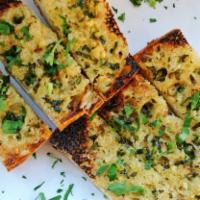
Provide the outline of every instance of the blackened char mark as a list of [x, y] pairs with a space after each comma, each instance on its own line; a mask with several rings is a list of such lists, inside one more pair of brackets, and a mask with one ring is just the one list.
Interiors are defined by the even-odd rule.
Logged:
[[124, 84], [125, 80], [130, 79], [134, 76], [133, 75], [139, 71], [138, 65], [137, 64], [130, 55], [127, 58], [126, 63], [127, 61], [127, 65], [131, 67], [131, 70], [127, 73], [126, 73], [121, 76], [117, 78], [114, 86], [114, 90], [119, 90], [123, 85], [124, 87]]
[[60, 133], [61, 132], [57, 132], [51, 137], [50, 141], [55, 148], [65, 153], [66, 153], [70, 154], [74, 162], [75, 162], [91, 177], [93, 177], [92, 172], [92, 168], [93, 166], [92, 161], [92, 156], [89, 156], [90, 153], [88, 148], [89, 142], [89, 138], [87, 129], [87, 125], [88, 125], [86, 117], [82, 117], [70, 125]]
[[119, 94], [115, 96], [103, 105], [103, 106], [98, 112], [100, 115], [101, 116], [106, 120], [109, 120], [110, 118], [110, 112], [117, 112], [122, 108], [124, 104], [124, 100], [122, 95], [121, 94], [120, 92]]
[[120, 36], [126, 43], [126, 40], [122, 33], [121, 32], [115, 20], [112, 12], [110, 8], [108, 3], [106, 3], [106, 10], [107, 8], [106, 16], [106, 20], [105, 22], [110, 32], [111, 32], [117, 35], [118, 36]]
[[3, 11], [7, 10], [9, 8], [13, 5], [16, 6], [20, 4], [21, 4], [21, 2], [16, 0], [0, 0], [0, 16], [3, 12]]
[[181, 31], [178, 29], [176, 29], [172, 31], [167, 34], [158, 41], [161, 43], [168, 43], [174, 45], [182, 45], [180, 46], [187, 44], [188, 44], [188, 43]]

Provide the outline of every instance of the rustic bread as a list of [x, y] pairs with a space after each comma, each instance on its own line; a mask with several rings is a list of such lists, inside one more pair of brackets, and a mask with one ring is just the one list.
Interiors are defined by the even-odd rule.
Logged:
[[30, 156], [44, 143], [48, 140], [51, 135], [51, 133], [47, 126], [44, 125], [33, 112], [30, 108], [18, 94], [10, 84], [9, 77], [0, 75], [0, 158], [9, 171], [11, 170], [20, 164]]
[[183, 125], [183, 121], [169, 112], [167, 105], [163, 98], [159, 96], [155, 88], [146, 81], [138, 74], [128, 86], [102, 108], [100, 114], [105, 120], [98, 115], [89, 119], [83, 118], [71, 125], [61, 133], [57, 133], [51, 138], [51, 142], [55, 148], [63, 152], [80, 166], [91, 178], [94, 183], [100, 188], [112, 199], [120, 200], [145, 199], [145, 200], [162, 199], [168, 200], [173, 199], [192, 200], [198, 197], [200, 191], [199, 187], [200, 179], [199, 174], [200, 164], [199, 155], [200, 155], [198, 147], [194, 144], [185, 143], [183, 147], [176, 143], [176, 135], [180, 132]]
[[50, 24], [60, 37], [61, 38], [67, 41], [73, 41], [72, 47], [70, 51], [76, 61], [80, 64], [82, 69], [98, 93], [106, 100], [115, 95], [132, 77], [137, 69], [136, 65], [131, 60], [129, 56], [128, 46], [126, 41], [119, 29], [107, 2], [104, 0], [93, 1], [95, 0], [78, 1], [74, 0], [35, 0], [36, 5], [40, 8], [41, 12], [46, 18]]
[[0, 45], [0, 51], [1, 59], [7, 64], [7, 69], [21, 84], [43, 110], [56, 124], [60, 130], [61, 130], [87, 112], [89, 114], [93, 112], [101, 106], [103, 102], [102, 98], [94, 91], [87, 78], [83, 75], [79, 66], [69, 54], [69, 44], [65, 47], [62, 46], [63, 41], [58, 39], [56, 35], [51, 30], [41, 23], [27, 7], [18, 1], [9, 1], [9, 2], [0, 7]]

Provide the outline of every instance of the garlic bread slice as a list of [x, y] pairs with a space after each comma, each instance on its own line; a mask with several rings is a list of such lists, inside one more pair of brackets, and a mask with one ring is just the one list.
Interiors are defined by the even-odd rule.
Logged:
[[11, 170], [19, 165], [35, 152], [40, 146], [48, 140], [51, 135], [51, 133], [47, 126], [38, 118], [30, 108], [24, 101], [17, 93], [14, 88], [10, 84], [9, 77], [0, 75], [0, 159], [4, 164], [8, 170]]
[[115, 95], [131, 78], [137, 70], [136, 66], [129, 56], [128, 44], [119, 29], [107, 2], [104, 0], [88, 0], [84, 1], [72, 0], [35, 0], [36, 5], [40, 8], [42, 14], [45, 16], [49, 23], [62, 39], [72, 43], [70, 51], [75, 60], [80, 64], [82, 69], [87, 76], [97, 92], [106, 100]]
[[55, 33], [54, 33], [37, 19], [33, 13], [21, 2], [17, 1], [10, 1], [9, 3], [5, 3], [4, 6], [0, 7], [0, 57], [5, 62], [7, 69], [20, 83], [47, 115], [56, 123], [57, 127], [61, 130], [84, 114], [96, 111], [103, 102], [99, 96], [93, 89], [88, 80], [82, 73], [81, 69], [74, 59], [70, 56], [69, 51], [70, 45], [68, 42], [65, 47], [62, 45], [63, 41], [58, 39]]

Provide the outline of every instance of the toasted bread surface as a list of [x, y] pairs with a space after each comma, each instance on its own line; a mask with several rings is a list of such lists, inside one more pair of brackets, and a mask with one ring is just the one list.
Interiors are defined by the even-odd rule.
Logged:
[[47, 126], [42, 122], [37, 117], [30, 108], [18, 94], [10, 84], [9, 82], [9, 78], [4, 76], [0, 75], [0, 157], [2, 161], [9, 171], [11, 170], [19, 165], [30, 156], [44, 143], [48, 140], [51, 135], [51, 133]]
[[26, 6], [19, 2], [11, 1], [2, 7], [0, 18], [0, 22], [4, 28], [0, 35], [0, 49], [1, 59], [6, 63], [8, 71], [16, 78], [50, 118], [54, 121], [60, 130], [61, 130], [84, 114], [87, 113], [93, 112], [100, 107], [103, 102], [102, 98], [93, 90], [93, 86], [89, 85], [89, 80], [82, 74], [81, 69], [74, 59], [70, 56], [68, 51], [70, 47], [63, 47], [63, 41], [58, 39], [56, 35], [48, 28], [42, 24]]
[[[97, 186], [103, 190], [112, 199], [120, 200], [141, 199], [172, 199], [176, 200], [178, 199], [191, 200], [197, 198], [200, 191], [198, 185], [200, 181], [199, 172], [199, 167], [200, 163], [198, 146], [192, 142], [196, 136], [194, 132], [191, 137], [183, 146], [177, 144], [176, 139], [176, 135], [180, 132], [183, 125], [183, 121], [170, 112], [165, 101], [151, 84], [143, 79], [141, 75], [137, 75], [128, 86], [102, 108], [100, 114], [103, 118], [98, 115], [88, 120], [83, 118], [71, 125], [61, 133], [56, 134], [52, 137], [51, 142], [53, 146], [65, 153], [83, 169], [87, 173]], [[194, 172], [195, 174], [191, 179], [191, 176]], [[186, 150], [190, 148], [190, 153]]]
[[[50, 24], [62, 39], [63, 38], [68, 42], [73, 40], [71, 51], [70, 51], [74, 58], [81, 66], [83, 70], [98, 93], [106, 100], [115, 95], [131, 78], [137, 70], [136, 65], [131, 65], [129, 55], [127, 43], [119, 29], [107, 2], [104, 0], [97, 1], [89, 0], [85, 1], [65, 0], [59, 0], [55, 1], [51, 0], [35, 0], [37, 5]], [[119, 79], [120, 81], [120, 88], [119, 85]]]
[[[142, 70], [144, 75], [152, 82], [163, 96], [164, 96], [171, 107], [176, 114], [184, 119], [188, 106], [190, 97], [200, 90], [199, 86], [200, 82], [199, 70], [200, 57], [194, 49], [190, 46], [180, 30], [174, 30], [159, 39], [153, 41], [148, 44], [146, 48], [145, 48], [134, 56], [135, 60]], [[200, 118], [197, 113], [193, 113], [198, 122]]]

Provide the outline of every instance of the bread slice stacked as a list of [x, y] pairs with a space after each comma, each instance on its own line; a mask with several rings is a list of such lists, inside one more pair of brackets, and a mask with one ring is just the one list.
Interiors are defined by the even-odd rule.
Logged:
[[0, 132], [0, 158], [9, 171], [19, 165], [30, 156], [44, 143], [48, 140], [51, 135], [51, 133], [47, 126], [38, 118], [10, 84], [9, 77], [0, 75], [0, 127], [1, 125]]
[[[143, 50], [133, 57], [129, 55], [127, 42], [118, 28], [108, 4], [105, 0], [87, 0], [83, 1], [75, 0], [35, 0], [36, 4], [57, 35], [39, 21], [28, 8], [18, 1], [8, 1], [0, 6], [0, 49], [1, 59], [6, 63], [7, 69], [21, 84], [51, 119], [53, 119], [59, 129], [51, 138], [52, 145], [57, 149], [63, 152], [86, 172], [97, 186], [113, 199], [125, 200], [146, 199], [174, 199], [193, 200], [199, 198], [200, 190], [200, 159], [199, 110], [200, 106], [199, 71], [200, 56], [190, 47], [180, 30], [174, 30], [161, 38], [152, 42]], [[26, 135], [31, 133], [32, 124]], [[43, 136], [35, 134], [36, 139]], [[20, 144], [16, 143], [16, 148], [20, 148]], [[141, 72], [136, 74], [139, 66]], [[1, 115], [6, 115], [4, 110]], [[0, 137], [4, 137], [3, 131]], [[20, 128], [19, 132], [24, 129]]]

